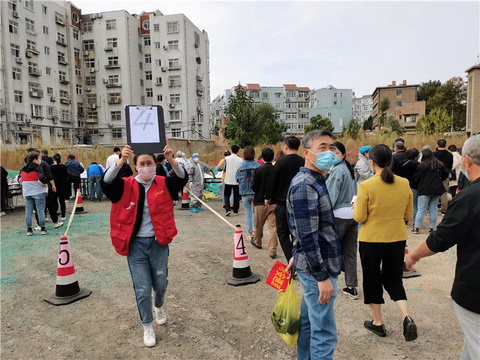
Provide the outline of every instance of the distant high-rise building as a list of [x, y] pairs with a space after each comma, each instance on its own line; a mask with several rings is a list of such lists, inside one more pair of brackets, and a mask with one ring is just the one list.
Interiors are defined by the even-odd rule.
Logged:
[[163, 15], [159, 10], [133, 15], [124, 10], [82, 15], [81, 10], [67, 1], [15, 1], [0, 1], [1, 12], [7, 21], [2, 21], [0, 59], [4, 65], [1, 69], [3, 87], [0, 95], [1, 141], [11, 143], [31, 143], [38, 141], [47, 144], [69, 143], [122, 144], [126, 142], [124, 107], [128, 105], [161, 105], [164, 110], [167, 137], [198, 139], [211, 138], [210, 124], [207, 120], [209, 105], [209, 42], [207, 32], [199, 30], [184, 14]]
[[360, 98], [353, 98], [352, 103], [352, 109], [353, 107], [352, 115], [353, 119], [357, 120], [361, 125], [372, 115], [373, 107], [373, 99], [371, 95], [365, 95]]
[[467, 96], [467, 105], [466, 130], [468, 135], [472, 135], [480, 133], [480, 64], [476, 64], [478, 65], [473, 66], [466, 70], [467, 74], [468, 83]]
[[311, 119], [315, 115], [320, 115], [325, 118], [329, 118], [334, 126], [334, 133], [341, 133], [345, 129], [352, 118], [352, 99], [353, 93], [352, 89], [338, 89], [330, 85], [326, 87], [312, 91], [310, 102], [310, 109], [309, 114]]

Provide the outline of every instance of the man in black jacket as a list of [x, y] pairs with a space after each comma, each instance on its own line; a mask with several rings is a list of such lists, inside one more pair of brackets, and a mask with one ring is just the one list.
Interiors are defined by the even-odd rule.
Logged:
[[[451, 172], [453, 165], [453, 156], [446, 148], [446, 139], [441, 139], [437, 141], [437, 149], [434, 153], [434, 156], [445, 165], [446, 169]], [[441, 197], [440, 201], [441, 205], [441, 212], [443, 216], [446, 211], [448, 204], [449, 179], [448, 178], [442, 182], [446, 190]]]
[[394, 173], [395, 175], [399, 175], [402, 166], [407, 160], [406, 156], [405, 145], [403, 141], [397, 141], [394, 145], [394, 150], [395, 152], [392, 157], [392, 161], [390, 165], [390, 167]]
[[294, 136], [287, 136], [285, 140], [284, 152], [286, 156], [278, 160], [274, 167], [273, 181], [271, 189], [266, 191], [265, 200], [265, 204], [269, 204], [272, 199], [276, 198], [277, 204], [275, 212], [277, 233], [280, 244], [288, 262], [292, 256], [293, 238], [288, 227], [286, 205], [286, 198], [290, 183], [293, 178], [298, 172], [300, 168], [305, 165], [305, 160], [301, 156], [297, 155], [298, 150], [300, 146], [300, 140]]
[[455, 277], [451, 294], [456, 314], [464, 335], [464, 345], [461, 359], [480, 359], [480, 279], [479, 275], [480, 263], [480, 203], [477, 199], [480, 199], [480, 135], [476, 135], [465, 142], [462, 152], [462, 165], [472, 183], [464, 189], [452, 200], [443, 220], [422, 245], [418, 248], [407, 258], [406, 265], [409, 270], [414, 271], [413, 265], [422, 258], [444, 251], [457, 244], [457, 259]]

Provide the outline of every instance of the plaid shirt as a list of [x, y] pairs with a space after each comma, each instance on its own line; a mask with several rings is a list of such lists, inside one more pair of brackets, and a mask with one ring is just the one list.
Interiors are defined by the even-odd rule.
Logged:
[[342, 257], [338, 233], [331, 204], [325, 184], [325, 177], [317, 172], [302, 166], [299, 172], [292, 180], [287, 197], [287, 215], [289, 228], [295, 238], [293, 246], [294, 268], [298, 271], [306, 271], [318, 281], [324, 281], [330, 276], [337, 276], [341, 273]]

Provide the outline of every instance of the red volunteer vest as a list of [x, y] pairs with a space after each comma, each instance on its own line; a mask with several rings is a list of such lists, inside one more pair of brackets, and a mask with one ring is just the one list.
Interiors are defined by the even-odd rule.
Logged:
[[[129, 245], [136, 221], [139, 196], [141, 186], [134, 177], [124, 178], [124, 190], [122, 198], [116, 203], [112, 203], [111, 215], [110, 219], [112, 244], [120, 255], [128, 256], [129, 250]], [[177, 235], [177, 230], [174, 219], [174, 206], [163, 177], [155, 176], [148, 191], [146, 193], [150, 215], [156, 239], [162, 245], [166, 245], [172, 242], [173, 238]]]

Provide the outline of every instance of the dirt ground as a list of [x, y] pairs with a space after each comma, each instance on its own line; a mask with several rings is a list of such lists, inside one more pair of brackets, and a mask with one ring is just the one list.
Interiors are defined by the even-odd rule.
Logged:
[[[296, 359], [296, 348], [289, 348], [276, 334], [270, 322], [270, 314], [276, 302], [276, 291], [264, 283], [275, 260], [270, 259], [267, 248], [259, 250], [248, 244], [248, 253], [252, 271], [261, 277], [261, 281], [253, 285], [233, 287], [226, 284], [225, 278], [232, 270], [233, 230], [207, 210], [196, 214], [179, 210], [175, 211], [178, 234], [170, 246], [169, 281], [165, 305], [168, 321], [165, 326], [154, 325], [158, 345], [147, 349], [143, 344], [143, 336], [126, 259], [115, 252], [109, 238], [109, 202], [93, 203], [87, 200], [83, 203], [88, 214], [75, 216], [69, 234], [73, 259], [80, 285], [93, 291], [91, 296], [70, 305], [56, 307], [43, 301], [54, 293], [59, 240], [66, 227], [54, 230], [51, 222], [47, 223], [48, 236], [41, 236], [38, 232], [27, 238], [24, 220], [24, 208], [19, 198], [18, 208], [1, 218], [1, 359], [10, 359], [284, 359]], [[400, 313], [385, 293], [386, 304], [382, 309], [388, 337], [381, 339], [363, 328], [363, 321], [371, 319], [368, 306], [364, 304], [360, 286], [360, 300], [352, 301], [340, 291], [334, 303], [338, 333], [338, 343], [334, 359], [458, 359], [462, 350], [463, 337], [454, 313], [450, 292], [454, 275], [455, 248], [447, 252], [423, 260], [416, 266], [423, 276], [404, 281], [412, 317], [418, 325], [419, 339], [409, 343], [403, 340]], [[411, 235], [408, 242], [411, 252], [426, 238], [426, 229], [422, 227], [422, 235]], [[240, 216], [230, 218], [231, 223], [245, 225], [244, 211], [240, 210]], [[209, 202], [217, 211], [221, 211], [221, 201], [214, 200]], [[340, 290], [344, 285], [343, 273], [337, 282]], [[301, 294], [301, 283], [296, 280], [297, 293]], [[359, 264], [358, 272], [361, 285], [361, 269]], [[282, 255], [277, 259], [285, 262]]]

